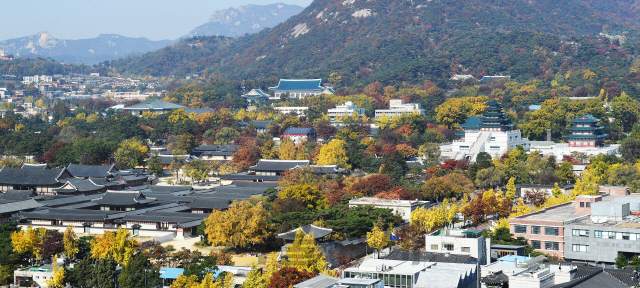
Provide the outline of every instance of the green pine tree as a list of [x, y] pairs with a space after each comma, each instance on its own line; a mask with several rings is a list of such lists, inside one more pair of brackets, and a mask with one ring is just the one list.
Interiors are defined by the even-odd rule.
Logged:
[[153, 267], [144, 254], [138, 252], [133, 258], [131, 262], [123, 268], [118, 280], [121, 288], [132, 288], [155, 287], [161, 284], [159, 272], [157, 268]]
[[93, 281], [91, 286], [97, 288], [110, 288], [115, 286], [116, 276], [116, 262], [112, 259], [100, 259], [95, 267], [94, 276], [92, 277]]
[[386, 156], [380, 171], [381, 174], [386, 174], [395, 181], [399, 181], [399, 180], [403, 179], [409, 169], [407, 165], [406, 161], [403, 155], [399, 151], [395, 151], [391, 156]]
[[93, 281], [92, 276], [94, 272], [94, 268], [91, 265], [91, 261], [89, 257], [86, 257], [77, 265], [72, 269], [70, 271], [67, 279], [73, 287], [82, 287], [82, 288], [91, 286]]
[[618, 269], [623, 269], [627, 266], [629, 265], [629, 260], [621, 253], [620, 252], [618, 256], [615, 260], [615, 264]]

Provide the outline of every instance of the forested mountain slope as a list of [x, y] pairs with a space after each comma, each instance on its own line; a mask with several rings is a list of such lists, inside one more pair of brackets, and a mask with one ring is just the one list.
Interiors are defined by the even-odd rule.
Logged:
[[[446, 78], [459, 66], [490, 74], [511, 74], [515, 77], [538, 76], [539, 64], [532, 53], [537, 45], [549, 51], [555, 51], [584, 35], [597, 36], [602, 33], [612, 37], [617, 36], [617, 42], [635, 42], [638, 37], [637, 4], [635, 0], [610, 1], [595, 0], [519, 1], [495, 0], [429, 0], [407, 1], [375, 0], [316, 0], [302, 12], [276, 27], [233, 40], [219, 38], [209, 39], [202, 45], [189, 45], [190, 49], [184, 49], [184, 42], [139, 57], [114, 62], [112, 66], [117, 72], [148, 73], [159, 75], [177, 74], [201, 69], [222, 79], [264, 78], [275, 75], [279, 77], [319, 77], [335, 71], [348, 74], [346, 79], [365, 79], [387, 82], [398, 77], [409, 80], [426, 78], [434, 80]], [[154, 63], [162, 68], [153, 67]], [[506, 62], [504, 56], [510, 57]]]

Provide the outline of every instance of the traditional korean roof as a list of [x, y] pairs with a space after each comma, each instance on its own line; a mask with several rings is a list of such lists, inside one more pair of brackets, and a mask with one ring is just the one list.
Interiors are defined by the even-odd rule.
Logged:
[[86, 165], [70, 164], [67, 168], [71, 174], [75, 177], [110, 177], [111, 173], [119, 171], [114, 164], [110, 165]]
[[4, 167], [0, 171], [0, 184], [11, 185], [54, 185], [60, 183], [60, 179], [65, 173], [69, 174], [66, 168], [58, 169], [44, 169], [40, 170], [24, 169]]
[[81, 195], [69, 196], [59, 196], [53, 199], [39, 202], [49, 207], [53, 207], [53, 208], [57, 207], [66, 206], [63, 208], [67, 208], [66, 205], [68, 205], [88, 202], [94, 199], [100, 198], [103, 194], [86, 195], [82, 194]]
[[572, 120], [569, 121], [576, 123], [596, 123], [601, 121], [601, 119], [596, 118], [588, 114], [584, 114]]
[[28, 199], [28, 200], [19, 201], [10, 203], [0, 204], [0, 214], [7, 213], [17, 212], [22, 211], [29, 210], [44, 206], [44, 204], [42, 204], [32, 199]]
[[564, 138], [583, 139], [591, 139], [604, 138], [608, 136], [610, 134], [605, 134], [607, 133], [603, 134], [567, 134], [563, 135]]
[[287, 128], [283, 134], [284, 135], [308, 135], [316, 133], [314, 132], [316, 131], [312, 128]]
[[43, 164], [30, 164], [26, 163], [20, 168], [23, 169], [39, 170], [46, 169], [50, 169], [50, 168], [47, 163]]
[[256, 126], [256, 128], [266, 129], [267, 127], [271, 122], [271, 120], [255, 120], [251, 123]]
[[262, 187], [266, 188], [275, 187], [273, 188], [278, 187], [278, 183], [274, 182], [257, 182], [237, 181], [232, 181], [232, 183], [227, 186], [244, 187]]
[[59, 220], [66, 220], [89, 221], [104, 221], [106, 216], [112, 214], [118, 213], [118, 211], [87, 210], [68, 209], [56, 208], [47, 208], [49, 209], [36, 210], [29, 212], [20, 212], [20, 216], [27, 219]]
[[501, 286], [501, 285], [509, 282], [509, 280], [508, 276], [503, 273], [502, 271], [498, 271], [481, 278], [480, 282], [484, 283], [487, 285], [492, 285]]
[[240, 96], [242, 97], [249, 98], [258, 97], [262, 97], [267, 98], [270, 96], [259, 89], [252, 89], [249, 93], [242, 95]]
[[188, 107], [183, 106], [173, 103], [157, 99], [150, 100], [127, 107], [123, 108], [123, 110], [165, 110], [180, 109], [184, 109]]
[[218, 193], [232, 193], [246, 195], [250, 196], [253, 195], [260, 195], [265, 192], [264, 191], [268, 189], [270, 187], [233, 187], [229, 185], [225, 186], [221, 186], [214, 188], [217, 194]]
[[[105, 186], [96, 184], [90, 178], [85, 180], [73, 181], [69, 181], [59, 188], [54, 189], [54, 191], [59, 192], [87, 192], [96, 191], [105, 188]], [[78, 180], [77, 178], [73, 180]]]
[[458, 126], [466, 130], [476, 130], [480, 129], [480, 124], [482, 123], [480, 120], [481, 117], [477, 116], [469, 116], [466, 122], [462, 124], [461, 124]]
[[309, 169], [309, 171], [315, 174], [333, 174], [342, 173], [346, 171], [346, 169], [342, 168], [340, 168], [336, 165], [310, 165], [308, 169]]
[[24, 201], [32, 198], [38, 195], [38, 194], [34, 192], [35, 191], [31, 189], [25, 190], [15, 190], [11, 189], [9, 190], [8, 190], [4, 193], [0, 193], [0, 202], [11, 202]]
[[324, 90], [325, 88], [322, 82], [322, 79], [280, 79], [278, 86], [274, 87], [269, 87], [269, 90], [274, 91], [292, 91], [315, 90]]
[[[140, 214], [127, 215], [123, 218], [127, 221], [141, 221], [162, 222], [175, 223], [180, 225], [183, 227], [189, 227], [196, 226], [200, 225], [203, 220], [209, 215], [207, 214], [201, 214], [181, 212], [173, 212], [151, 211], [147, 211], [146, 213]], [[187, 223], [191, 223], [189, 225], [183, 226]]]
[[272, 181], [277, 181], [279, 180], [279, 176], [268, 176], [249, 174], [246, 172], [242, 172], [238, 173], [234, 173], [230, 174], [220, 175], [219, 178], [225, 180], [238, 180], [257, 181], [263, 180]]
[[190, 203], [186, 203], [185, 206], [194, 209], [227, 209], [233, 201], [231, 199], [215, 198], [198, 198]]
[[285, 171], [294, 169], [298, 167], [302, 167], [310, 165], [310, 160], [280, 160], [262, 159], [255, 165], [250, 167], [251, 170], [258, 171]]
[[120, 205], [125, 206], [139, 204], [149, 203], [156, 200], [153, 198], [147, 198], [139, 191], [130, 191], [126, 190], [118, 191], [109, 190], [100, 198], [93, 201], [102, 205]]
[[276, 238], [293, 241], [298, 230], [300, 230], [307, 235], [313, 233], [314, 239], [320, 239], [324, 237], [333, 233], [333, 229], [320, 227], [310, 224], [309, 225], [303, 226], [287, 232], [278, 234]]

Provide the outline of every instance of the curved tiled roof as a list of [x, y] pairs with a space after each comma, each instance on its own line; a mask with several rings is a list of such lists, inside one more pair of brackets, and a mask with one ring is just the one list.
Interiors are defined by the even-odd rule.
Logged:
[[303, 226], [293, 230], [283, 233], [278, 234], [276, 237], [281, 239], [293, 241], [295, 238], [297, 231], [301, 229], [304, 234], [308, 235], [313, 232], [314, 239], [319, 239], [331, 234], [333, 230], [329, 228], [318, 227], [314, 225], [310, 224], [310, 225]]
[[52, 185], [60, 183], [59, 179], [67, 170], [66, 168], [58, 169], [44, 169], [40, 170], [24, 169], [4, 167], [0, 170], [0, 184], [17, 185]]
[[71, 174], [75, 177], [107, 177], [111, 176], [111, 172], [115, 172], [119, 170], [113, 165], [87, 165], [69, 164], [68, 169]]

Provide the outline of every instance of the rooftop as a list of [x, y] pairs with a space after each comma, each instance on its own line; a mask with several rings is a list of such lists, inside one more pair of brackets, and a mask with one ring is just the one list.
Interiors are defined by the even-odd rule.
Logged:
[[123, 108], [123, 110], [162, 110], [181, 109], [185, 109], [186, 107], [173, 103], [157, 99], [152, 99], [154, 100], [151, 100], [140, 103], [127, 107]]
[[519, 216], [512, 218], [515, 219], [531, 220], [544, 221], [566, 221], [574, 219], [581, 217], [587, 217], [587, 215], [579, 214], [575, 212], [575, 207], [573, 202], [569, 202], [542, 209], [542, 210], [532, 213]]
[[348, 268], [343, 271], [352, 272], [367, 272], [394, 271], [390, 273], [396, 274], [413, 275], [419, 272], [424, 270], [435, 263], [431, 262], [407, 261], [398, 260], [378, 259], [366, 259], [358, 266]]
[[361, 198], [357, 198], [349, 200], [349, 204], [362, 204], [377, 205], [375, 204], [382, 205], [390, 205], [403, 206], [412, 205], [410, 206], [416, 205], [430, 203], [429, 201], [407, 200], [400, 200], [388, 199], [369, 197], [363, 197]]
[[280, 79], [278, 86], [274, 87], [269, 87], [269, 90], [275, 91], [298, 90], [323, 90], [327, 87], [323, 86], [322, 79]]
[[57, 169], [44, 169], [38, 170], [3, 167], [0, 171], [0, 183], [4, 184], [23, 185], [52, 185], [60, 183], [59, 179], [66, 173], [68, 173], [67, 168]]
[[295, 238], [297, 231], [301, 229], [304, 234], [308, 235], [313, 233], [314, 239], [319, 239], [331, 234], [333, 231], [333, 229], [320, 227], [311, 224], [309, 225], [303, 226], [287, 232], [278, 234], [276, 237], [281, 239], [293, 241]]
[[296, 168], [310, 165], [310, 160], [278, 160], [262, 159], [255, 165], [250, 167], [251, 170], [262, 171], [283, 171], [290, 170]]
[[111, 172], [115, 172], [119, 170], [113, 165], [87, 165], [69, 164], [68, 169], [71, 174], [75, 177], [107, 177], [111, 176]]

